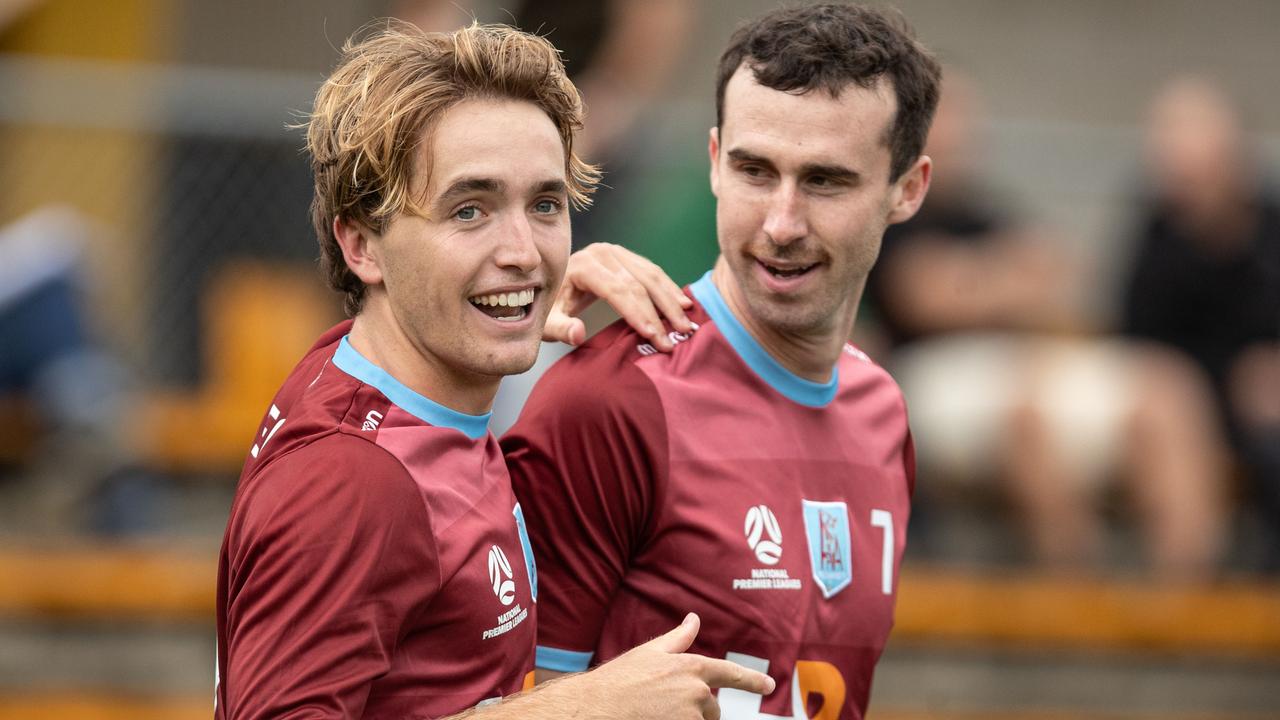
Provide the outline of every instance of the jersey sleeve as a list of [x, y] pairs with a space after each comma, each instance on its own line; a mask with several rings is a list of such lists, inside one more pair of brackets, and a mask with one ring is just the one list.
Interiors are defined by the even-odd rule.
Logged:
[[225, 555], [228, 596], [221, 662], [220, 718], [360, 718], [373, 680], [387, 671], [407, 620], [424, 611], [440, 583], [435, 545], [426, 507], [414, 481], [396, 458], [361, 438], [333, 434], [276, 459], [253, 477], [232, 512]]
[[666, 426], [658, 393], [646, 375], [631, 363], [579, 362], [592, 351], [581, 347], [543, 376], [513, 429], [502, 440], [516, 496], [528, 518], [528, 527], [539, 574], [538, 667], [569, 673], [588, 668], [611, 602], [635, 554], [644, 547], [667, 475], [667, 443]]

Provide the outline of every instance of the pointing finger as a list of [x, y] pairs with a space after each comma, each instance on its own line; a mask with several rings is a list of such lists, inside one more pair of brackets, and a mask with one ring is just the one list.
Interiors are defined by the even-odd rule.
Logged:
[[768, 695], [774, 691], [776, 684], [772, 677], [729, 661], [707, 658], [700, 658], [703, 664], [699, 675], [709, 686], [715, 688], [728, 687], [764, 695]]

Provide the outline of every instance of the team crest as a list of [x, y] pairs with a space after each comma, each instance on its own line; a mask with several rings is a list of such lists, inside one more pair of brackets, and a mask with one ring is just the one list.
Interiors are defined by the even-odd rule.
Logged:
[[521, 506], [517, 501], [513, 509], [513, 513], [517, 527], [531, 589], [532, 601], [537, 602], [537, 574], [535, 561], [528, 534], [525, 520]]
[[841, 501], [824, 502], [802, 499], [803, 515], [813, 577], [823, 592], [825, 598], [830, 598], [850, 584], [852, 576], [851, 559], [851, 540], [847, 504]]

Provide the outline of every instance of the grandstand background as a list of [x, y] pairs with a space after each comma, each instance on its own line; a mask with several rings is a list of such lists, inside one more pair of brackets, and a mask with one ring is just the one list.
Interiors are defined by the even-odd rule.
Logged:
[[[116, 425], [120, 442], [147, 472], [148, 481], [110, 502], [132, 504], [99, 533], [82, 525], [83, 497], [64, 515], [57, 459], [46, 456], [38, 409], [16, 396], [0, 399], [0, 718], [208, 718], [214, 667], [213, 592], [217, 549], [239, 466], [276, 385], [315, 336], [341, 313], [339, 299], [322, 288], [308, 217], [310, 182], [297, 123], [351, 31], [404, 5], [372, 0], [0, 0], [0, 229], [51, 206], [74, 210], [93, 335], [117, 362], [130, 390]], [[965, 509], [943, 551], [912, 548], [902, 581], [896, 633], [876, 679], [872, 718], [1280, 718], [1280, 587], [1236, 556], [1211, 584], [1168, 586], [1116, 568], [1063, 576], [1008, 557], [1009, 535], [985, 527], [994, 509], [988, 497]], [[903, 0], [897, 3], [925, 42], [979, 85], [987, 108], [982, 159], [985, 174], [1080, 257], [1097, 265], [1091, 307], [1101, 324], [1110, 319], [1138, 173], [1145, 108], [1159, 85], [1177, 72], [1205, 72], [1239, 101], [1261, 158], [1280, 168], [1280, 94], [1275, 92], [1280, 4], [1263, 0], [1156, 0], [1044, 2], [1009, 0]], [[615, 152], [632, 156], [626, 182], [592, 222], [592, 238], [623, 243], [659, 261], [680, 283], [695, 279], [715, 256], [713, 204], [706, 182], [705, 131], [713, 123], [712, 80], [716, 57], [737, 21], [774, 6], [772, 0], [689, 0], [693, 25], [677, 69]], [[502, 0], [485, 0], [475, 8], [482, 20], [504, 20]], [[0, 354], [18, 352], [12, 337], [0, 337]], [[0, 310], [7, 298], [0, 267]]]

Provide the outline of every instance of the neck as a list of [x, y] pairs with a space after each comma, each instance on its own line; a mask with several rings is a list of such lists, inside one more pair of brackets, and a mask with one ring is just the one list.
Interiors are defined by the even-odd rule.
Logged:
[[349, 338], [352, 347], [369, 361], [415, 392], [441, 405], [464, 414], [480, 415], [490, 411], [501, 378], [482, 375], [451, 366], [427, 348], [415, 343], [411, 335], [405, 332], [386, 303], [371, 295], [361, 312], [354, 319]]
[[860, 290], [853, 301], [835, 310], [828, 321], [817, 327], [803, 331], [780, 330], [759, 321], [749, 309], [739, 286], [725, 260], [721, 257], [713, 269], [712, 280], [732, 312], [743, 326], [774, 360], [796, 375], [812, 382], [825, 383], [830, 380], [846, 341], [851, 336]]

